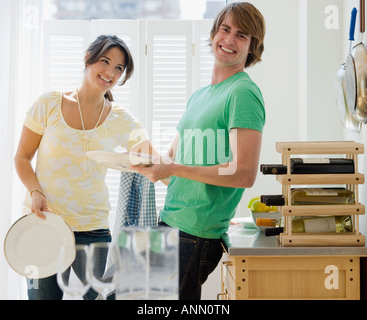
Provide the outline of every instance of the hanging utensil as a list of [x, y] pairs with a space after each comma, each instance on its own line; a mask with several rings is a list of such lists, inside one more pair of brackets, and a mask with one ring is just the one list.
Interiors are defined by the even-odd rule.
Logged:
[[356, 120], [367, 123], [367, 53], [366, 48], [363, 43], [363, 37], [365, 30], [365, 0], [360, 0], [360, 29], [362, 36], [361, 42], [355, 46], [347, 58], [345, 69], [346, 97], [348, 108], [350, 112]]
[[[360, 132], [361, 126], [361, 122], [355, 119], [350, 112], [347, 105], [345, 87], [345, 63], [343, 63], [336, 74], [335, 83], [336, 98], [339, 111], [340, 120], [345, 128], [351, 131]], [[355, 26], [356, 23], [357, 9], [354, 7], [351, 13], [351, 17], [349, 33], [349, 38], [350, 44], [348, 54], [350, 54], [352, 49], [352, 45], [354, 40]]]

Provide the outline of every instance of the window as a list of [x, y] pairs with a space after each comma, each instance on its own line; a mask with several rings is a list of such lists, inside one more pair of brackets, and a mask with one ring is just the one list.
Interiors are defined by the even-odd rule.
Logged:
[[210, 19], [214, 18], [221, 8], [225, 6], [227, 2], [226, 0], [106, 0], [102, 1], [98, 0], [43, 0], [43, 10], [47, 19], [70, 20], [110, 19]]
[[[79, 85], [82, 79], [84, 66], [83, 59], [87, 46], [100, 34], [116, 34], [126, 42], [131, 50], [136, 67], [134, 75], [123, 87], [116, 86], [113, 92], [115, 100], [123, 105], [131, 111], [147, 129], [153, 144], [162, 154], [167, 151], [175, 135], [175, 129], [186, 107], [186, 103], [195, 89], [210, 82], [213, 61], [208, 44], [208, 39], [212, 22], [211, 20], [95, 20], [88, 21], [84, 20], [47, 20], [44, 26], [44, 90], [73, 90]], [[112, 213], [116, 210], [120, 172], [109, 169], [106, 181], [110, 191]], [[167, 187], [159, 181], [156, 185], [156, 200], [158, 209], [163, 207]]]

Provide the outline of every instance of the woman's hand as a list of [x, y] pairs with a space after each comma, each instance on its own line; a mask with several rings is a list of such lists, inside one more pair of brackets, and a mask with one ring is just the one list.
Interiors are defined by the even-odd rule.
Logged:
[[46, 198], [45, 196], [36, 191], [34, 191], [31, 196], [32, 200], [32, 204], [31, 208], [32, 212], [35, 212], [38, 217], [44, 220], [46, 219], [45, 215], [42, 212], [42, 211], [51, 212], [48, 208]]

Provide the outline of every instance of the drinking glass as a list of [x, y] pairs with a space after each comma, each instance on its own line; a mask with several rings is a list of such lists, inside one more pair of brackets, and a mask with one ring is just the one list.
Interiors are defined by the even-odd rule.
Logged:
[[168, 227], [161, 226], [161, 227], [150, 228], [149, 263], [149, 300], [178, 300], [179, 278], [179, 274], [178, 270], [179, 266], [178, 252], [179, 244], [179, 239], [178, 230]]
[[[70, 247], [62, 247], [60, 251], [58, 262], [57, 282], [62, 291], [66, 294], [70, 296], [75, 300], [80, 296], [82, 296], [87, 292], [90, 287], [89, 283], [86, 276], [86, 267], [88, 251], [88, 246], [84, 245], [75, 245], [75, 249]], [[70, 274], [71, 268], [74, 270], [74, 274]]]
[[119, 283], [116, 294], [116, 299], [121, 300], [143, 300], [148, 299], [149, 289], [149, 265], [148, 261], [149, 259], [148, 255], [149, 243], [149, 229], [140, 227], [123, 227], [119, 232], [118, 242], [121, 260], [122, 272], [124, 276]]
[[179, 239], [177, 230], [170, 227], [125, 227], [120, 229], [118, 240], [123, 275], [116, 290], [116, 299], [121, 300], [149, 300], [178, 299], [178, 245]]
[[93, 289], [97, 291], [103, 298], [105, 300], [107, 299], [107, 295], [115, 290], [117, 285], [120, 278], [121, 271], [120, 264], [120, 258], [115, 244], [107, 242], [102, 242], [98, 243], [93, 243], [90, 245], [88, 257], [87, 268], [87, 277]]

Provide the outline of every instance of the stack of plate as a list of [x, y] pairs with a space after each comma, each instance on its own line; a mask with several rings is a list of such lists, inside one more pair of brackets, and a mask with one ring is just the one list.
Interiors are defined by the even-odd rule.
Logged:
[[131, 165], [146, 166], [152, 166], [152, 159], [151, 155], [147, 154], [128, 152], [120, 153], [116, 152], [96, 151], [90, 151], [86, 153], [87, 157], [93, 160], [99, 164], [106, 167], [117, 170], [121, 171], [130, 172], [136, 172], [130, 168]]

